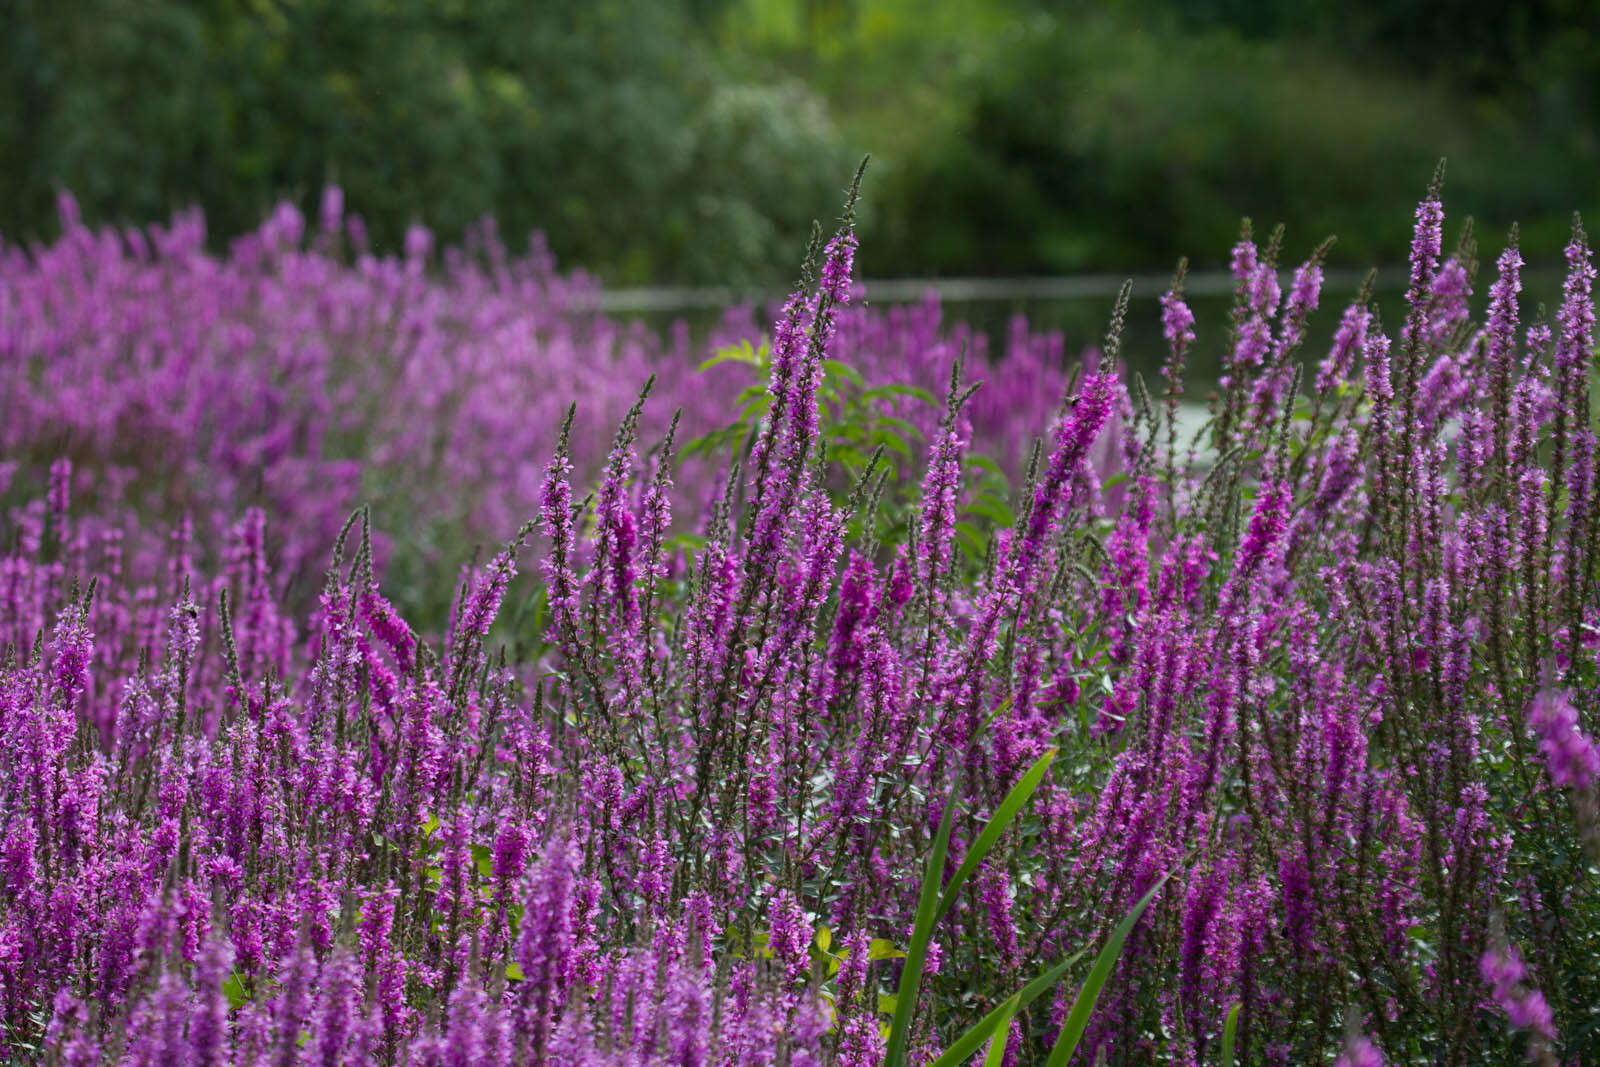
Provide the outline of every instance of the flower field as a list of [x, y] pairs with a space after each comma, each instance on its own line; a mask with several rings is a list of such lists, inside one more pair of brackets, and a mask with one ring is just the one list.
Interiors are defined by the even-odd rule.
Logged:
[[[1600, 1054], [1600, 520], [1592, 254], [1576, 221], [1557, 308], [1526, 307], [1515, 231], [1491, 259], [1467, 224], [1447, 230], [1438, 178], [1416, 210], [1405, 300], [1320, 308], [1325, 243], [1295, 267], [1281, 231], [1234, 246], [1235, 307], [1226, 336], [1199, 337], [1177, 273], [1159, 308], [1168, 350], [1158, 379], [1123, 373], [1124, 289], [1100, 351], [1080, 360], [1021, 321], [996, 345], [927, 305], [885, 312], [860, 302], [852, 198], [837, 233], [814, 242], [796, 292], [766, 318], [733, 308], [705, 345], [593, 313], [593, 281], [560, 273], [540, 245], [513, 256], [486, 223], [464, 247], [436, 250], [417, 227], [399, 258], [374, 255], [334, 189], [314, 225], [286, 206], [218, 257], [195, 213], [143, 231], [89, 230], [64, 199], [62, 237], [47, 247], [0, 246], [0, 644], [0, 1034], [6, 1063], [707, 1065], [1587, 1063]], [[1177, 432], [1194, 346], [1219, 350], [1224, 371], [1199, 438]], [[1338, 316], [1328, 351], [1303, 346], [1312, 314]]]

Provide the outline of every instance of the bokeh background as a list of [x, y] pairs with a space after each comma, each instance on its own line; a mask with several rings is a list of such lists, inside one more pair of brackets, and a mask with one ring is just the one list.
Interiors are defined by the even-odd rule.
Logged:
[[1553, 261], [1574, 209], [1598, 207], [1596, 112], [1600, 105], [1600, 6], [1586, 0], [1111, 0], [594, 0], [584, 3], [471, 0], [6, 0], [0, 39], [0, 233], [13, 242], [54, 236], [57, 189], [73, 190], [89, 223], [149, 223], [193, 203], [204, 207], [213, 244], [252, 227], [285, 195], [312, 213], [321, 187], [337, 181], [380, 249], [397, 249], [407, 224], [424, 220], [448, 243], [490, 213], [514, 247], [539, 228], [564, 266], [587, 269], [609, 285], [781, 285], [792, 278], [811, 220], [836, 216], [841, 188], [861, 153], [875, 157], [863, 209], [861, 266], [866, 277], [1027, 276], [1166, 270], [1183, 254], [1201, 267], [1222, 265], [1241, 216], [1288, 224], [1291, 253], [1337, 233], [1333, 267], [1400, 262], [1408, 232], [1405, 208], [1420, 196], [1437, 157], [1449, 157], [1451, 215], [1472, 214], [1492, 244], [1518, 219], [1533, 262]]

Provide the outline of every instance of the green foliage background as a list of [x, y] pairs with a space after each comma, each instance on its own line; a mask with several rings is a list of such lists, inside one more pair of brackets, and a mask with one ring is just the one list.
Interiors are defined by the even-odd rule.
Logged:
[[219, 245], [287, 194], [310, 210], [323, 183], [337, 180], [383, 249], [420, 218], [451, 239], [491, 212], [514, 245], [538, 227], [565, 264], [590, 268], [609, 282], [782, 283], [813, 217], [829, 218], [855, 158], [870, 150], [877, 161], [862, 226], [867, 274], [1024, 274], [1165, 268], [1180, 254], [1220, 263], [1242, 214], [1286, 223], [1302, 243], [1338, 232], [1335, 264], [1397, 261], [1408, 237], [1392, 206], [1416, 199], [1437, 157], [1449, 156], [1452, 215], [1476, 214], [1491, 243], [1516, 218], [1533, 256], [1555, 252], [1574, 208], [1600, 208], [1595, 174], [1600, 83], [1600, 6], [1577, 0], [1493, 5], [1454, 0], [604, 0], [581, 4], [478, 0], [9, 0], [0, 42], [0, 230], [12, 240], [53, 234], [55, 190], [72, 188], [92, 221], [145, 222], [200, 202]]

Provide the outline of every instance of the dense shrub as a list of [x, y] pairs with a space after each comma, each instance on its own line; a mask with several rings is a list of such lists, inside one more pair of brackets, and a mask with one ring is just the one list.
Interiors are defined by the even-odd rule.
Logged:
[[[0, 1008], [12, 1054], [72, 1062], [875, 1063], [897, 1050], [932, 1056], [1044, 969], [1130, 928], [1077, 1048], [1078, 1063], [1216, 1063], [1227, 1027], [1241, 1063], [1584, 1061], [1596, 1052], [1600, 917], [1595, 888], [1600, 605], [1590, 252], [1576, 227], [1556, 319], [1523, 325], [1515, 240], [1500, 254], [1484, 319], [1473, 319], [1476, 253], [1469, 237], [1447, 257], [1437, 187], [1417, 209], [1409, 291], [1387, 326], [1368, 299], [1345, 308], [1332, 350], [1304, 369], [1299, 344], [1319, 302], [1321, 249], [1279, 287], [1280, 236], [1234, 247], [1237, 305], [1205, 451], [1176, 438], [1174, 412], [1194, 331], [1178, 283], [1162, 304], [1170, 353], [1162, 396], [1123, 386], [1115, 371], [1126, 298], [1115, 308], [1104, 360], [1066, 385], [1008, 500], [973, 513], [995, 475], [970, 459], [975, 399], [959, 360], [916, 480], [832, 454], [854, 438], [819, 409], [848, 320], [855, 241], [847, 222], [773, 322], [765, 398], [724, 442], [732, 457], [723, 491], [674, 538], [672, 440], [641, 460], [639, 435], [651, 403], [626, 412], [591, 495], [575, 487], [568, 428], [543, 472], [535, 520], [464, 583], [442, 640], [419, 639], [386, 598], [364, 514], [340, 533], [316, 610], [299, 618], [279, 607], [262, 544], [272, 516], [246, 511], [209, 577], [176, 539], [159, 586], [140, 585], [72, 499], [72, 465], [53, 466], [45, 499], [12, 511], [0, 680]], [[1072, 984], [1049, 983], [1009, 1020], [1006, 1056], [1041, 1063], [1073, 1007]], [[980, 833], [1020, 782], [1038, 788], [997, 839]], [[1111, 456], [1093, 451], [1123, 407], [1133, 414]], [[928, 927], [945, 854], [949, 910]], [[541, 557], [533, 589], [514, 580], [534, 544]], [[895, 993], [921, 965], [920, 998]]]

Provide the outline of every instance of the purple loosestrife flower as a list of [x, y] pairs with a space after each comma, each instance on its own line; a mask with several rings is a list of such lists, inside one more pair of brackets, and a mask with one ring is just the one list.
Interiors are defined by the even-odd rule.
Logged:
[[1295, 269], [1289, 297], [1284, 308], [1275, 359], [1280, 362], [1290, 350], [1298, 347], [1304, 338], [1306, 323], [1311, 313], [1317, 309], [1324, 278], [1324, 273], [1320, 261], [1313, 259], [1302, 264]]
[[189, 1062], [199, 1067], [223, 1063], [226, 1049], [229, 1005], [223, 990], [231, 965], [231, 953], [225, 941], [213, 939], [207, 942], [195, 971], [194, 1005], [188, 1023]]
[[1316, 386], [1318, 393], [1327, 392], [1348, 378], [1358, 354], [1365, 351], [1368, 330], [1372, 322], [1372, 315], [1366, 308], [1358, 304], [1351, 304], [1344, 312], [1327, 356], [1320, 362]]
[[1258, 259], [1257, 246], [1250, 239], [1243, 239], [1233, 247], [1230, 262], [1230, 269], [1234, 280], [1242, 285], [1250, 283], [1257, 273]]
[[392, 603], [376, 591], [371, 591], [361, 598], [361, 612], [373, 634], [388, 647], [401, 671], [407, 672], [411, 670], [417, 644], [416, 637], [401, 618]]
[[[1517, 245], [1517, 233], [1514, 228], [1506, 248], [1497, 260], [1497, 277], [1490, 289], [1490, 304], [1485, 328], [1486, 342], [1485, 360], [1488, 373], [1489, 396], [1494, 404], [1493, 414], [1498, 435], [1504, 434], [1508, 411], [1512, 365], [1518, 321], [1518, 297], [1522, 289], [1520, 272], [1524, 262]], [[1497, 448], [1502, 454], [1505, 446], [1502, 439]]]
[[65, 987], [56, 994], [44, 1044], [47, 1049], [58, 1050], [64, 1067], [89, 1067], [102, 1061], [102, 1051], [92, 1035], [86, 1032], [87, 1012], [85, 1004], [70, 994]]
[[807, 330], [811, 321], [811, 307], [804, 294], [798, 292], [790, 295], [776, 319], [769, 359], [768, 409], [759, 433], [752, 447], [751, 466], [755, 500], [764, 498], [775, 447], [781, 442], [780, 434], [787, 428], [792, 388], [807, 340]]
[[1425, 339], [1427, 344], [1437, 347], [1445, 345], [1460, 326], [1467, 321], [1469, 313], [1468, 301], [1472, 294], [1466, 268], [1457, 258], [1451, 258], [1440, 267], [1432, 280], [1430, 290], [1430, 302]]
[[[1506, 1015], [1512, 1028], [1528, 1031], [1538, 1039], [1548, 1042], [1557, 1038], [1550, 1008], [1541, 992], [1527, 985], [1527, 970], [1515, 945], [1506, 945], [1488, 951], [1480, 959], [1480, 974], [1485, 984], [1489, 986], [1491, 999]], [[1530, 1057], [1535, 1063], [1538, 1057]]]
[[1565, 692], [1547, 689], [1535, 697], [1527, 715], [1527, 722], [1539, 739], [1539, 747], [1551, 780], [1558, 787], [1588, 790], [1600, 782], [1600, 747], [1580, 729], [1577, 710]]
[[279, 1067], [292, 1067], [299, 1056], [299, 1040], [310, 1005], [311, 989], [315, 967], [315, 962], [309, 950], [302, 946], [296, 950], [285, 971], [280, 990], [272, 1002], [273, 1030], [273, 1062]]
[[[1565, 250], [1568, 274], [1563, 286], [1563, 298], [1557, 317], [1560, 331], [1555, 352], [1555, 365], [1557, 376], [1574, 391], [1567, 394], [1570, 402], [1582, 388], [1594, 348], [1595, 311], [1592, 294], [1596, 271], [1581, 225], [1575, 223], [1573, 235]], [[1586, 409], [1573, 411], [1576, 420], [1584, 420], [1589, 413]]]
[[547, 466], [542, 491], [542, 516], [544, 533], [551, 543], [551, 548], [542, 565], [548, 588], [548, 595], [554, 626], [557, 632], [575, 627], [579, 600], [576, 574], [572, 564], [576, 549], [571, 503], [572, 495], [570, 480], [572, 465], [567, 455], [566, 442], [572, 419], [569, 413], [556, 453]]
[[67, 525], [70, 505], [73, 468], [71, 460], [62, 457], [52, 464], [49, 473], [48, 505], [50, 518], [59, 542], [65, 544], [70, 537]]
[[1441, 253], [1444, 212], [1435, 187], [1428, 197], [1419, 203], [1415, 213], [1415, 223], [1410, 255], [1410, 291], [1414, 305], [1422, 302], [1438, 270], [1438, 259]]
[[853, 1016], [844, 1025], [841, 1033], [838, 1058], [838, 1067], [876, 1067], [881, 1063], [886, 1050], [886, 1042], [877, 1019], [867, 1014]]
[[340, 230], [344, 215], [344, 198], [343, 191], [339, 186], [329, 185], [323, 189], [319, 207], [319, 225], [324, 234], [337, 234]]
[[852, 548], [839, 584], [838, 607], [834, 617], [830, 646], [831, 685], [838, 686], [843, 679], [853, 678], [860, 667], [865, 648], [864, 631], [876, 621], [878, 614], [878, 575], [870, 559]]
[[1174, 290], [1168, 290], [1161, 297], [1163, 335], [1171, 349], [1178, 350], [1185, 348], [1194, 341], [1196, 336], [1194, 330], [1195, 317], [1188, 305]]
[[1065, 503], [1064, 496], [1068, 481], [1110, 417], [1115, 393], [1115, 377], [1110, 374], [1092, 374], [1087, 380], [1070, 413], [1056, 424], [1050, 461], [1035, 490], [1027, 522], [1012, 558], [1011, 585], [1018, 590], [1030, 584], [1048, 537], [1055, 532], [1059, 511]]
[[1342, 1053], [1336, 1062], [1335, 1067], [1385, 1067], [1385, 1061], [1380, 1051], [1366, 1036], [1354, 1035], [1348, 1040]]
[[853, 233], [847, 230], [831, 239], [826, 249], [815, 319], [811, 325], [810, 342], [800, 355], [790, 387], [789, 422], [784, 459], [792, 470], [805, 463], [817, 435], [817, 393], [822, 381], [822, 361], [828, 357], [836, 330], [835, 308], [845, 305], [850, 298], [850, 283], [856, 240]]
[[917, 541], [919, 578], [931, 594], [943, 583], [951, 568], [954, 546], [953, 541], [963, 460], [967, 450], [970, 434], [964, 417], [959, 412], [951, 412], [946, 425], [936, 441], [923, 484], [920, 534]]
[[345, 1053], [362, 1007], [360, 979], [361, 968], [350, 952], [339, 949], [321, 969], [318, 994], [311, 1018], [308, 1062], [323, 1067], [337, 1067], [346, 1062]]
[[800, 979], [810, 967], [810, 947], [814, 932], [806, 913], [789, 890], [780, 890], [773, 899], [770, 911], [771, 930], [769, 943], [776, 963], [782, 968], [787, 981], [793, 983]]
[[1233, 353], [1233, 366], [1237, 368], [1252, 368], [1262, 366], [1271, 348], [1271, 336], [1270, 327], [1266, 319], [1256, 316], [1247, 321], [1241, 328], [1239, 337]]
[[1018, 962], [1019, 948], [1012, 904], [1012, 886], [1005, 870], [986, 863], [978, 882], [980, 899], [984, 909], [989, 931], [1002, 966], [1011, 967]]
[[[407, 260], [345, 245], [354, 221], [326, 201], [320, 220], [285, 209], [217, 260], [194, 217], [133, 236], [69, 226], [54, 246], [0, 249], [0, 348], [19, 369], [0, 444], [46, 461], [16, 475], [0, 526], [0, 879], [0, 1030], [55, 1061], [461, 1064], [874, 1064], [884, 1053], [877, 994], [900, 965], [870, 963], [875, 930], [905, 940], [938, 815], [961, 811], [951, 862], [1033, 753], [1059, 745], [1063, 758], [974, 877], [929, 960], [912, 1056], [946, 1047], [968, 1013], [946, 1009], [979, 976], [984, 1003], [1111, 926], [1163, 871], [1176, 879], [1128, 941], [1089, 1024], [1082, 1056], [1196, 1065], [1213, 1059], [1227, 1009], [1239, 1003], [1242, 1062], [1366, 1062], [1382, 1047], [1440, 1063], [1524, 1049], [1550, 1063], [1557, 1021], [1582, 1016], [1569, 980], [1536, 989], [1490, 918], [1495, 903], [1516, 901], [1516, 934], [1541, 976], [1579, 974], [1593, 930], [1568, 836], [1591, 848], [1600, 756], [1586, 713], [1596, 684], [1594, 428], [1571, 370], [1592, 338], [1587, 252], [1575, 238], [1561, 310], [1516, 359], [1520, 255], [1508, 247], [1482, 328], [1475, 328], [1461, 260], [1440, 262], [1437, 212], [1422, 212], [1405, 344], [1392, 348], [1370, 306], [1345, 308], [1306, 415], [1280, 443], [1269, 417], [1320, 294], [1316, 255], [1279, 292], [1278, 243], [1235, 255], [1240, 352], [1261, 366], [1220, 398], [1225, 459], [1180, 465], [1106, 363], [1058, 413], [1062, 342], [1013, 323], [1003, 360], [929, 303], [888, 311], [849, 306], [854, 238], [830, 244], [815, 291], [796, 297], [776, 327], [769, 415], [700, 513], [679, 516], [706, 541], [693, 557], [668, 540], [672, 503], [702, 500], [720, 455], [670, 497], [670, 447], [642, 464], [631, 441], [568, 425], [542, 478], [538, 439], [574, 392], [613, 425], [654, 360], [697, 436], [743, 381], [675, 377], [695, 361], [685, 339], [654, 348], [586, 308], [590, 289], [556, 275], [543, 249], [512, 259], [482, 227], [458, 250], [415, 232]], [[508, 634], [505, 663], [488, 661], [485, 637], [511, 582], [514, 549], [493, 559], [417, 629], [381, 571], [407, 547], [366, 528], [308, 595], [358, 484], [388, 485], [407, 470], [403, 507], [443, 515], [428, 479], [464, 485], [449, 501], [464, 537], [502, 536], [530, 508], [544, 521], [549, 634]], [[933, 385], [962, 347], [990, 379], [954, 420], [889, 389], [868, 402], [920, 430], [928, 452], [882, 485], [874, 530], [844, 509], [816, 412], [824, 359], [860, 366], [863, 384]], [[998, 531], [983, 565], [956, 566], [952, 540], [968, 447], [995, 454], [1013, 474], [1023, 457], [992, 442], [1048, 432], [1015, 528]], [[1174, 402], [1195, 323], [1176, 280], [1159, 308]], [[70, 436], [78, 501], [50, 469], [38, 426]], [[826, 913], [842, 947], [837, 975], [811, 974], [815, 922]], [[120, 467], [146, 443], [170, 464], [165, 488]], [[1354, 1004], [1373, 1038], [1348, 1042], [1328, 1008]], [[1011, 1031], [1018, 1063], [1037, 1053], [1037, 1019]], [[357, 353], [386, 350], [384, 404]], [[1524, 687], [1547, 647], [1554, 672], [1536, 696]], [[195, 518], [173, 530], [147, 521], [152, 508]], [[333, 457], [347, 440], [367, 441], [360, 466]], [[575, 514], [574, 477], [597, 491]]]
[[392, 885], [366, 895], [357, 929], [357, 935], [368, 983], [375, 986], [375, 1006], [383, 1020], [385, 1037], [390, 1042], [397, 1040], [410, 1013], [403, 999], [408, 969], [405, 960], [393, 945], [395, 905], [400, 893]]
[[854, 255], [859, 244], [853, 231], [846, 230], [832, 238], [825, 249], [823, 267], [818, 291], [840, 306], [850, 301]]
[[1273, 556], [1287, 528], [1289, 515], [1290, 493], [1288, 486], [1281, 483], [1270, 483], [1260, 487], [1249, 525], [1234, 560], [1234, 572], [1229, 584], [1237, 585], [1252, 578]]
[[525, 979], [518, 989], [523, 1021], [520, 1031], [534, 1058], [542, 1056], [549, 1041], [571, 972], [570, 957], [574, 949], [573, 912], [574, 871], [570, 844], [560, 836], [549, 843], [529, 879], [517, 957]]

